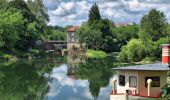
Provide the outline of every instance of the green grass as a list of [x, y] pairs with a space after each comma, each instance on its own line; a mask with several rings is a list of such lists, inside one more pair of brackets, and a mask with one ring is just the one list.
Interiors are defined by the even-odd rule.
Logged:
[[87, 57], [92, 58], [105, 58], [107, 55], [108, 54], [103, 51], [97, 50], [87, 50], [86, 55]]

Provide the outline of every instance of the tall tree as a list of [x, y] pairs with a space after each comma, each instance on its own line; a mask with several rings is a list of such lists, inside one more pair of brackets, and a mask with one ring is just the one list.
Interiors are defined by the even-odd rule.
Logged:
[[89, 12], [89, 19], [88, 20], [89, 24], [93, 23], [94, 20], [101, 20], [100, 12], [99, 11], [98, 5], [95, 3], [91, 8]]
[[39, 19], [40, 17], [43, 21], [48, 22], [49, 21], [49, 17], [47, 13], [47, 8], [44, 6], [43, 1], [44, 0], [37, 0], [31, 1], [33, 0], [28, 0], [27, 2], [28, 6], [34, 15], [35, 14]]
[[9, 0], [0, 0], [0, 9], [4, 8], [6, 5], [8, 1]]
[[22, 14], [24, 18], [25, 22], [25, 24], [32, 22], [35, 20], [35, 16], [31, 11], [26, 4], [27, 3], [23, 0], [12, 0], [8, 3], [8, 7], [10, 8], [14, 8], [21, 11]]
[[16, 47], [23, 50], [27, 50], [32, 46], [35, 39], [36, 38], [35, 35], [38, 34], [38, 33], [33, 30], [37, 29], [37, 27], [39, 23], [34, 23], [37, 21], [36, 17], [31, 11], [28, 7], [25, 1], [23, 0], [13, 0], [8, 3], [8, 8], [13, 8], [19, 10], [23, 16], [24, 22], [24, 24], [22, 28], [22, 32], [19, 34], [19, 38], [17, 42], [17, 46]]
[[0, 47], [2, 47], [6, 49], [10, 49], [14, 47], [18, 38], [19, 38], [19, 34], [21, 31], [23, 23], [23, 17], [21, 13], [15, 9], [0, 9]]
[[[155, 9], [153, 9], [149, 11], [149, 14], [143, 16], [142, 20], [141, 18], [140, 27], [142, 32], [139, 35], [140, 38], [148, 38], [148, 36], [151, 40], [156, 41], [160, 38], [165, 36], [167, 32], [165, 31], [167, 31], [167, 27], [168, 23], [166, 18], [163, 12], [158, 11]], [[144, 32], [145, 34], [146, 37], [141, 37]]]

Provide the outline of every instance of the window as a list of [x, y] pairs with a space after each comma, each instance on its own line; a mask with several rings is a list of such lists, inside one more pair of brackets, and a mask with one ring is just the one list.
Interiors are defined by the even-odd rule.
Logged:
[[129, 86], [132, 87], [137, 87], [137, 77], [135, 76], [130, 76], [129, 79]]
[[160, 77], [158, 76], [154, 77], [145, 77], [145, 87], [147, 87], [148, 83], [147, 85], [147, 80], [150, 79], [152, 80], [151, 85], [151, 87], [160, 87]]
[[121, 75], [119, 75], [119, 85], [121, 86], [125, 86], [125, 76]]

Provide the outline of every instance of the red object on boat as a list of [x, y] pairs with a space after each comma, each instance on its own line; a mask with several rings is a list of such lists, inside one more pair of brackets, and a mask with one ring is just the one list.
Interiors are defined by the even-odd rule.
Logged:
[[170, 44], [163, 44], [162, 47], [162, 64], [170, 64]]

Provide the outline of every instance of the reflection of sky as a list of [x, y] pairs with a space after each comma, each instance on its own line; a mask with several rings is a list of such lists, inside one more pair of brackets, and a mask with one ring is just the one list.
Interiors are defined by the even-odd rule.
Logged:
[[[51, 76], [51, 80], [49, 81], [50, 89], [49, 93], [47, 95], [47, 99], [50, 100], [92, 100], [94, 99], [91, 95], [89, 88], [89, 84], [88, 80], [74, 79], [68, 77], [67, 74], [67, 65], [64, 64], [59, 67], [53, 69]], [[109, 100], [109, 95], [111, 91], [111, 85], [107, 86], [109, 87], [104, 87], [100, 89], [100, 94], [99, 92], [98, 100]]]

